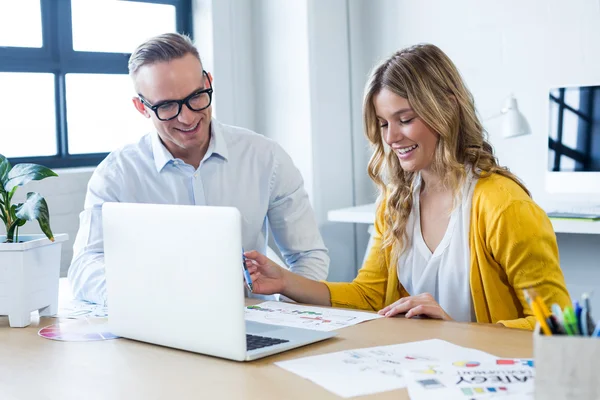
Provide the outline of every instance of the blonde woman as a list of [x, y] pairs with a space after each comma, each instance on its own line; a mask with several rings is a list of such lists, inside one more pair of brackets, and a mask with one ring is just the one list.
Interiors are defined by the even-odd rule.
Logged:
[[256, 293], [279, 293], [303, 303], [375, 310], [388, 317], [404, 312], [407, 318], [420, 315], [447, 320], [502, 324], [509, 327], [532, 329], [536, 321], [522, 291], [526, 288], [534, 288], [547, 304], [558, 303], [562, 308], [570, 303], [559, 261], [555, 234], [547, 216], [532, 200], [528, 191], [516, 176], [498, 164], [476, 113], [473, 98], [452, 61], [436, 46], [427, 44], [414, 46], [398, 52], [375, 68], [367, 85], [364, 102], [365, 133], [375, 149], [367, 170], [380, 189], [373, 245], [365, 263], [352, 283], [336, 283], [312, 281], [285, 270], [257, 252], [245, 253]]

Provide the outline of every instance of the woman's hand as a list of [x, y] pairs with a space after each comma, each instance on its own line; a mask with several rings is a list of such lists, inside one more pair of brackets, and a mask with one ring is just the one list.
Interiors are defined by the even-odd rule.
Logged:
[[285, 287], [285, 273], [288, 271], [278, 265], [264, 255], [256, 251], [244, 252], [246, 267], [251, 276], [253, 287], [252, 293], [263, 294], [269, 294], [282, 293]]
[[383, 315], [386, 317], [391, 317], [397, 314], [406, 313], [405, 318], [411, 318], [418, 315], [424, 315], [432, 318], [446, 320], [452, 320], [452, 319], [435, 300], [429, 292], [415, 296], [404, 297], [379, 311], [378, 314]]

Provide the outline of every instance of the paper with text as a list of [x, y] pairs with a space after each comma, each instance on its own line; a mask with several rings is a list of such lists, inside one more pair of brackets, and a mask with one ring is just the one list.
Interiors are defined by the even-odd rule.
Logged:
[[493, 360], [476, 358], [462, 358], [451, 362], [433, 363], [435, 362], [414, 364], [405, 370], [405, 377], [409, 394], [412, 400], [447, 400], [494, 399], [498, 398], [507, 399], [534, 399], [534, 381], [535, 373], [533, 360], [525, 359], [497, 359]]
[[372, 313], [352, 311], [334, 308], [326, 308], [316, 307], [280, 302], [268, 301], [260, 304], [246, 307], [245, 312], [245, 320], [269, 324], [323, 331], [331, 331], [382, 317], [378, 314]]
[[275, 363], [280, 367], [308, 379], [341, 397], [350, 397], [370, 394], [402, 388], [406, 386], [404, 374], [404, 369], [409, 368], [413, 365], [419, 365], [423, 362], [430, 363], [437, 363], [450, 362], [454, 360], [495, 360], [494, 356], [478, 350], [466, 348], [438, 339], [393, 345], [350, 350], [280, 362]]

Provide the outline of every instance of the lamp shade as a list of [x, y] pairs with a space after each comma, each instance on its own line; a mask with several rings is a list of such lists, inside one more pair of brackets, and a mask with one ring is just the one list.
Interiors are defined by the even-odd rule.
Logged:
[[506, 101], [503, 111], [504, 114], [502, 124], [502, 133], [505, 138], [515, 137], [530, 134], [531, 132], [528, 122], [518, 109], [517, 100], [511, 95]]

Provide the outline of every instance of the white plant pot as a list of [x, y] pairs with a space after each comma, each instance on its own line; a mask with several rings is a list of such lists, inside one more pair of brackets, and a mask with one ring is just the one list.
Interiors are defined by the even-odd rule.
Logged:
[[19, 235], [20, 243], [4, 243], [6, 236], [0, 236], [0, 315], [8, 315], [10, 327], [27, 327], [31, 322], [31, 312], [38, 310], [40, 316], [52, 316], [58, 312], [58, 294], [62, 243], [68, 239], [68, 234], [55, 234], [55, 241], [51, 242], [44, 234], [37, 235]]

